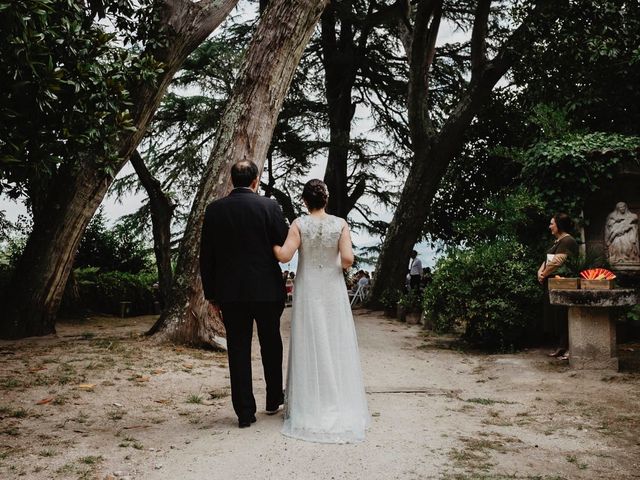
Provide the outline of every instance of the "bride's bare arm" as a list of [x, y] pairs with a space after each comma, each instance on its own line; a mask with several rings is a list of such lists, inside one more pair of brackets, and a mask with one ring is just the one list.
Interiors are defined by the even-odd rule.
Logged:
[[296, 221], [294, 221], [289, 230], [287, 238], [282, 246], [275, 245], [272, 249], [277, 260], [282, 263], [287, 263], [292, 259], [301, 242], [300, 233]]
[[352, 247], [352, 244], [349, 227], [345, 221], [339, 241], [339, 249], [342, 267], [344, 269], [348, 269], [353, 264], [354, 260], [354, 255]]

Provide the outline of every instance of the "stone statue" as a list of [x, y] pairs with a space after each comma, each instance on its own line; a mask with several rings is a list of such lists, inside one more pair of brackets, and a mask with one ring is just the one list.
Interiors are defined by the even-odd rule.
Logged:
[[638, 216], [629, 210], [626, 202], [618, 202], [614, 211], [608, 215], [605, 227], [605, 244], [609, 261], [612, 265], [629, 264], [640, 264], [640, 252], [638, 234]]

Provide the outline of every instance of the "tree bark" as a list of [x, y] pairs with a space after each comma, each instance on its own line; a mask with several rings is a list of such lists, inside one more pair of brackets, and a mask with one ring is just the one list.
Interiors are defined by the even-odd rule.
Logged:
[[[350, 19], [344, 17], [351, 16], [352, 2], [342, 2], [339, 8], [348, 11], [348, 15], [344, 15], [340, 18], [335, 4], [330, 4], [323, 13], [321, 20], [322, 33], [321, 37], [324, 69], [325, 73], [325, 85], [329, 122], [330, 137], [327, 162], [324, 179], [330, 193], [327, 208], [327, 212], [345, 219], [351, 209], [346, 207], [349, 200], [348, 181], [348, 163], [351, 135], [351, 123], [356, 107], [352, 102], [351, 93], [355, 83], [357, 70], [356, 47], [354, 43], [354, 27]], [[340, 23], [339, 39], [335, 28], [339, 17]]]
[[277, 117], [299, 61], [327, 0], [270, 0], [243, 60], [234, 90], [219, 124], [215, 143], [193, 204], [179, 251], [170, 303], [150, 332], [158, 342], [169, 341], [223, 348], [227, 345], [222, 337], [223, 327], [219, 317], [212, 318], [209, 314], [214, 308], [204, 309], [209, 303], [204, 299], [199, 271], [199, 248], [204, 211], [210, 202], [227, 194], [230, 189], [230, 167], [240, 160], [252, 160], [262, 169], [264, 165]]
[[[322, 14], [321, 21], [321, 41], [330, 136], [327, 161], [324, 178], [330, 194], [327, 206], [327, 212], [345, 219], [365, 192], [366, 182], [362, 179], [354, 185], [350, 185], [350, 177], [348, 169], [351, 140], [352, 121], [357, 107], [352, 100], [352, 93], [359, 72], [367, 60], [367, 42], [374, 27], [389, 21], [403, 9], [403, 4], [399, 0], [374, 12], [375, 2], [370, 2], [368, 11], [364, 18], [358, 19], [351, 0], [345, 0], [338, 3], [331, 3]], [[360, 34], [356, 41], [356, 31]], [[339, 34], [336, 28], [339, 21]]]
[[208, 2], [193, 3], [189, 0], [165, 0], [162, 4], [161, 22], [167, 36], [166, 47], [150, 52], [163, 65], [163, 72], [152, 82], [141, 82], [132, 88], [134, 131], [125, 133], [114, 150], [118, 150], [120, 159], [109, 172], [97, 161], [87, 161], [77, 168], [63, 166], [53, 179], [44, 205], [40, 210], [27, 244], [3, 299], [3, 317], [0, 323], [0, 338], [18, 338], [55, 333], [55, 320], [65, 286], [72, 267], [77, 249], [85, 229], [105, 195], [115, 176], [137, 147], [171, 80], [188, 55], [220, 24], [236, 4], [238, 0], [212, 0]]
[[173, 274], [171, 264], [171, 223], [174, 210], [176, 206], [168, 195], [164, 193], [160, 183], [148, 170], [137, 149], [129, 158], [149, 198], [150, 204], [153, 237], [160, 295], [160, 301], [162, 308], [166, 305], [170, 294]]
[[401, 288], [404, 284], [410, 253], [420, 238], [435, 194], [450, 162], [463, 147], [465, 130], [489, 98], [494, 87], [521, 55], [521, 51], [529, 46], [539, 37], [543, 37], [549, 32], [557, 18], [552, 2], [538, 1], [534, 9], [505, 42], [494, 58], [489, 61], [486, 57], [487, 18], [489, 14], [490, 0], [479, 0], [472, 35], [472, 74], [468, 89], [459, 101], [439, 131], [435, 130], [429, 115], [428, 98], [429, 71], [435, 50], [435, 39], [441, 1], [433, 0], [421, 3], [418, 8], [409, 57], [411, 64], [408, 107], [414, 157], [395, 213], [386, 233], [376, 268], [376, 273], [371, 295], [373, 306], [385, 291]]

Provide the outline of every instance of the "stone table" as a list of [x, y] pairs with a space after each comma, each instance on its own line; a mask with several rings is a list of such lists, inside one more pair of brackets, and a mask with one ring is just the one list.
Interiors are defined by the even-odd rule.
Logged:
[[615, 318], [611, 315], [611, 307], [631, 306], [639, 303], [638, 292], [633, 289], [620, 289], [606, 290], [550, 290], [550, 304], [569, 307], [568, 314], [570, 366], [576, 369], [611, 369], [617, 371], [618, 367]]

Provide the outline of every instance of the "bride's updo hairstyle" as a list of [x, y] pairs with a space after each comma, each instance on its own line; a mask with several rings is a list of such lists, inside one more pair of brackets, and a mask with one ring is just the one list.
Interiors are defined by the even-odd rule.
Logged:
[[310, 210], [317, 210], [325, 207], [328, 199], [328, 192], [326, 184], [322, 181], [318, 179], [312, 179], [306, 183], [303, 189], [302, 196]]

